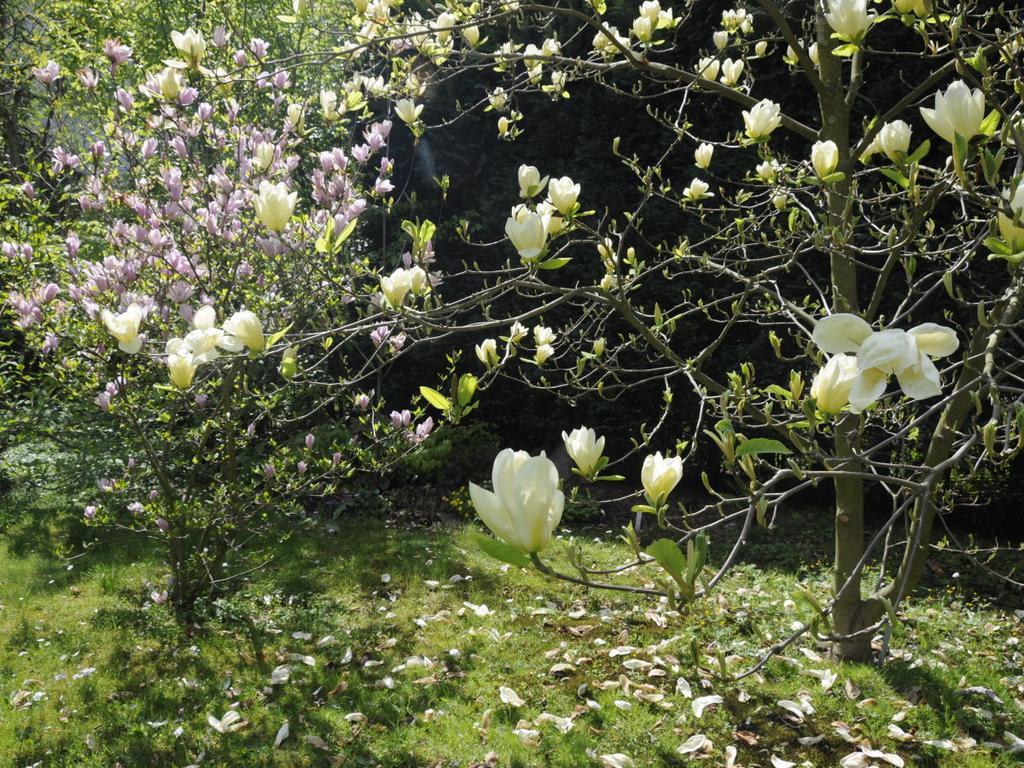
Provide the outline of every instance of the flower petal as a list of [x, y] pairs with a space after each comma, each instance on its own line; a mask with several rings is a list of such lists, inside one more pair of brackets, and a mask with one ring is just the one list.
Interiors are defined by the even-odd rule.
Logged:
[[852, 413], [859, 413], [865, 410], [884, 395], [888, 380], [888, 375], [876, 369], [862, 370], [850, 390], [849, 400]]
[[915, 338], [919, 351], [931, 358], [943, 358], [953, 353], [959, 348], [959, 341], [954, 331], [948, 327], [932, 323], [923, 323], [908, 330], [907, 333]]
[[826, 317], [820, 320], [815, 327], [812, 336], [814, 343], [823, 351], [831, 354], [846, 353], [855, 353], [859, 350], [860, 346], [872, 333], [871, 326], [859, 316], [848, 313], [838, 313]]
[[913, 400], [923, 399], [936, 396], [941, 394], [941, 384], [939, 372], [934, 364], [927, 355], [921, 354], [917, 365], [897, 373], [898, 382], [905, 395]]

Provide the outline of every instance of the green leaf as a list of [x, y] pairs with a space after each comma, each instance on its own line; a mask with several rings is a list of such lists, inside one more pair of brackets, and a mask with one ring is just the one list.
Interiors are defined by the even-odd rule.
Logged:
[[788, 447], [779, 441], [767, 438], [753, 438], [743, 443], [737, 447], [736, 452], [737, 457], [756, 454], [791, 454], [792, 452]]
[[1013, 250], [1002, 239], [995, 237], [989, 237], [984, 240], [984, 245], [990, 249], [995, 254], [1001, 256], [1006, 256], [1013, 255]]
[[342, 231], [338, 234], [334, 244], [336, 248], [341, 246], [349, 237], [354, 231], [358, 221], [354, 219], [348, 223]]
[[667, 538], [662, 538], [653, 543], [645, 550], [647, 554], [654, 558], [663, 569], [678, 583], [683, 583], [683, 572], [686, 567], [686, 558], [675, 541]]
[[988, 114], [981, 124], [979, 130], [982, 135], [991, 136], [995, 134], [998, 129], [1000, 121], [1000, 115], [997, 109], [993, 109]]
[[[850, 57], [859, 50], [859, 46], [853, 43], [846, 43], [848, 44], [838, 46], [832, 50], [833, 55], [840, 57]], [[834, 32], [833, 37], [837, 36]]]
[[655, 508], [650, 505], [639, 504], [632, 506], [631, 511], [633, 512], [645, 514], [652, 514], [656, 512]]
[[595, 480], [610, 481], [621, 481], [625, 479], [624, 475], [615, 474], [611, 475], [599, 475], [595, 477]]
[[283, 338], [286, 333], [290, 330], [294, 323], [289, 323], [288, 325], [269, 336], [264, 345], [264, 349], [270, 349], [275, 344]]
[[883, 167], [878, 170], [888, 178], [905, 190], [909, 188], [909, 179], [901, 172], [897, 169], [889, 167]]
[[842, 181], [846, 178], [845, 173], [837, 171], [829, 174], [822, 179], [823, 182], [828, 183], [836, 183]]
[[528, 567], [531, 563], [530, 558], [526, 555], [513, 547], [501, 541], [479, 533], [474, 533], [473, 538], [479, 547], [489, 556], [500, 561], [519, 567]]
[[930, 141], [931, 140], [927, 139], [921, 143], [913, 153], [909, 156], [908, 161], [910, 163], [914, 163], [918, 162], [928, 154], [931, 148]]
[[558, 257], [556, 258], [552, 258], [540, 263], [537, 265], [538, 269], [553, 270], [563, 267], [571, 261], [571, 257]]
[[451, 410], [451, 402], [446, 397], [436, 390], [421, 385], [420, 390], [421, 395], [432, 405], [443, 412], [447, 412]]

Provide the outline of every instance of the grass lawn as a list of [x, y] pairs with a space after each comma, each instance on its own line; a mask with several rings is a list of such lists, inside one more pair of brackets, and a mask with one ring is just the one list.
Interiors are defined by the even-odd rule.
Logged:
[[[114, 546], [69, 564], [28, 546], [0, 543], [0, 765], [16, 767], [267, 766], [725, 766], [727, 747], [736, 747], [739, 766], [834, 765], [863, 746], [888, 754], [853, 758], [843, 765], [1016, 766], [1024, 752], [1010, 753], [1011, 735], [1024, 736], [1024, 624], [1004, 597], [998, 608], [969, 581], [952, 578], [953, 562], [904, 611], [890, 642], [894, 657], [884, 667], [832, 665], [807, 643], [792, 647], [760, 674], [732, 684], [719, 675], [718, 651], [733, 672], [750, 664], [766, 644], [785, 635], [803, 610], [789, 601], [799, 583], [824, 590], [823, 564], [830, 551], [827, 529], [808, 512], [776, 532], [758, 531], [748, 553], [759, 565], [742, 564], [710, 598], [677, 616], [642, 598], [588, 592], [492, 561], [473, 546], [470, 525], [411, 530], [374, 519], [343, 520], [331, 535], [318, 523], [286, 544], [275, 561], [216, 604], [205, 627], [188, 633], [148, 597], [161, 572], [157, 558]], [[622, 551], [611, 534], [588, 529], [586, 551], [595, 561], [610, 561]], [[245, 725], [221, 734], [208, 721], [234, 709]], [[698, 717], [695, 701], [719, 695]]]

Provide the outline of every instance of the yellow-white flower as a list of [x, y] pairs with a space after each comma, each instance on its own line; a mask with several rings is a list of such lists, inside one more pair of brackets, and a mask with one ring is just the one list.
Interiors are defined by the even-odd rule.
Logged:
[[321, 90], [319, 98], [322, 112], [324, 119], [330, 122], [337, 120], [340, 116], [338, 109], [338, 97], [336, 92], [332, 90]]
[[498, 538], [524, 553], [539, 553], [547, 546], [561, 518], [564, 506], [564, 496], [558, 487], [558, 475], [554, 464], [542, 453], [538, 456], [530, 456], [527, 452], [505, 449], [496, 456], [492, 469], [492, 492], [473, 483], [469, 485], [471, 499], [480, 518]]
[[722, 29], [713, 33], [713, 42], [716, 48], [720, 51], [725, 49], [728, 44], [728, 33]]
[[742, 114], [745, 126], [745, 130], [748, 137], [755, 140], [762, 139], [768, 136], [781, 125], [781, 110], [780, 105], [768, 99], [763, 99], [755, 105], [748, 111], [744, 110]]
[[645, 16], [639, 16], [632, 21], [631, 30], [639, 42], [648, 43], [653, 39], [653, 32], [657, 27], [657, 22], [652, 20]]
[[533, 333], [535, 342], [537, 346], [548, 345], [552, 345], [556, 339], [556, 333], [549, 327], [537, 325], [533, 329]]
[[548, 231], [548, 222], [542, 214], [523, 209], [507, 219], [505, 227], [505, 232], [521, 257], [525, 261], [536, 259], [545, 248]]
[[380, 282], [381, 293], [386, 302], [390, 307], [395, 308], [402, 306], [407, 295], [412, 290], [412, 283], [411, 276], [408, 270], [400, 267], [394, 270], [390, 276], [381, 277]]
[[818, 177], [823, 178], [834, 172], [838, 164], [838, 148], [835, 142], [829, 140], [815, 142], [811, 151], [811, 163]]
[[1005, 190], [1003, 206], [1009, 208], [1013, 214], [1012, 218], [1001, 211], [998, 215], [998, 227], [1001, 235], [1012, 250], [1016, 253], [1024, 250], [1024, 180], [1013, 191]]
[[105, 309], [101, 313], [101, 318], [108, 331], [117, 339], [119, 348], [129, 354], [136, 354], [141, 348], [142, 342], [139, 331], [143, 317], [142, 307], [133, 303], [127, 307], [123, 313], [115, 314]]
[[243, 347], [243, 343], [216, 326], [216, 312], [212, 306], [206, 305], [197, 310], [193, 317], [193, 329], [185, 336], [184, 341], [196, 365], [211, 362], [219, 357], [221, 349], [233, 352], [240, 351]]
[[704, 57], [699, 60], [696, 70], [698, 75], [703, 78], [709, 80], [716, 80], [719, 74], [721, 65], [718, 59], [711, 57]]
[[260, 172], [266, 171], [272, 165], [275, 158], [276, 146], [271, 143], [262, 141], [258, 143], [254, 149], [252, 162], [254, 169]]
[[552, 345], [548, 344], [542, 344], [536, 347], [534, 359], [538, 366], [543, 365], [548, 359], [554, 355], [554, 349]]
[[545, 176], [542, 180], [539, 170], [534, 166], [524, 164], [519, 167], [517, 174], [520, 190], [520, 197], [525, 198], [531, 198], [542, 192], [550, 177]]
[[170, 380], [173, 386], [182, 390], [188, 389], [191, 385], [195, 374], [199, 366], [188, 349], [183, 339], [175, 338], [169, 340], [166, 345], [167, 358], [166, 363]]
[[412, 99], [399, 99], [395, 105], [395, 114], [405, 123], [411, 125], [417, 122], [423, 109], [423, 105], [416, 105]]
[[722, 84], [729, 86], [735, 86], [739, 80], [744, 69], [745, 63], [743, 59], [732, 60], [731, 58], [727, 58], [722, 62], [721, 67], [722, 70], [721, 79]]
[[599, 470], [606, 440], [603, 436], [599, 438], [593, 428], [579, 427], [568, 433], [562, 431], [562, 436], [567, 452], [576, 464], [581, 474], [587, 477], [591, 476]]
[[289, 192], [287, 185], [283, 182], [273, 183], [263, 179], [260, 184], [258, 194], [254, 200], [254, 206], [258, 218], [267, 228], [274, 232], [279, 233], [284, 230], [294, 211], [297, 199], [297, 192]]
[[694, 202], [715, 196], [708, 192], [709, 185], [701, 179], [694, 178], [688, 186], [683, 190], [682, 194], [683, 198], [689, 201]]
[[548, 197], [552, 204], [561, 214], [566, 215], [575, 205], [581, 190], [581, 184], [575, 183], [568, 175], [563, 177], [551, 180], [548, 185]]
[[496, 338], [489, 338], [484, 340], [479, 344], [475, 345], [475, 352], [477, 357], [484, 366], [489, 369], [497, 365], [499, 361]]
[[190, 66], [197, 66], [204, 56], [206, 48], [206, 43], [202, 34], [190, 27], [184, 33], [176, 31], [171, 32], [172, 42], [177, 49], [186, 59]]
[[910, 146], [912, 129], [907, 123], [901, 120], [896, 120], [883, 125], [876, 136], [874, 142], [879, 149], [892, 161], [896, 162], [907, 154]]
[[155, 77], [155, 81], [159, 91], [159, 95], [168, 100], [172, 100], [176, 98], [180, 92], [182, 87], [182, 81], [180, 72], [174, 68], [168, 67], [159, 72]]
[[481, 37], [481, 33], [479, 27], [475, 25], [471, 25], [462, 30], [462, 37], [469, 46], [475, 48], [479, 43]]
[[701, 143], [694, 152], [694, 159], [697, 167], [703, 169], [707, 169], [711, 163], [714, 151], [714, 145], [707, 143]]
[[811, 384], [810, 393], [815, 400], [819, 410], [826, 413], [836, 413], [842, 410], [849, 402], [850, 391], [860, 374], [860, 370], [857, 365], [856, 357], [846, 354], [836, 354], [819, 371], [815, 376]]
[[960, 346], [954, 330], [932, 323], [925, 323], [905, 331], [901, 329], [888, 329], [876, 332], [860, 317], [847, 313], [838, 313], [819, 320], [812, 337], [817, 346], [825, 352], [832, 354], [855, 354], [859, 373], [848, 392], [852, 412], [861, 412], [884, 395], [890, 375], [895, 375], [904, 394], [912, 400], [923, 399], [941, 394], [940, 375], [932, 360], [950, 355]]
[[265, 346], [265, 338], [261, 321], [252, 311], [242, 310], [234, 313], [223, 325], [225, 333], [239, 340], [245, 347], [254, 352], [261, 352]]
[[980, 132], [980, 128], [985, 116], [985, 100], [983, 92], [979, 89], [972, 91], [964, 81], [957, 80], [950, 84], [946, 91], [936, 91], [933, 108], [920, 108], [921, 115], [932, 130], [950, 144], [954, 143], [955, 135], [959, 134], [967, 141]]
[[775, 183], [780, 167], [776, 160], [764, 160], [755, 167], [755, 173], [759, 179], [767, 184]]
[[655, 507], [661, 506], [681, 479], [683, 466], [681, 457], [666, 458], [658, 452], [646, 457], [643, 464], [641, 474], [641, 480], [648, 502]]
[[875, 14], [867, 12], [867, 0], [828, 0], [828, 9], [825, 16], [830, 28], [850, 41], [858, 41], [862, 39], [875, 19]]

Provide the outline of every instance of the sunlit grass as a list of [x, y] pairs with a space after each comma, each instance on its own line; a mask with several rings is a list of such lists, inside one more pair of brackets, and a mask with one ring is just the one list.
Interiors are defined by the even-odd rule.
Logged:
[[[122, 766], [409, 766], [482, 764], [490, 753], [502, 765], [599, 766], [593, 756], [624, 752], [640, 766], [687, 764], [675, 750], [690, 736], [703, 732], [712, 742], [706, 765], [724, 765], [724, 747], [735, 744], [744, 766], [768, 766], [772, 756], [829, 767], [854, 750], [832, 723], [846, 723], [853, 737], [904, 757], [909, 766], [1014, 765], [1011, 755], [962, 741], [1003, 742], [1003, 731], [1023, 734], [1020, 619], [971, 597], [969, 584], [937, 588], [910, 604], [891, 641], [896, 657], [883, 667], [832, 665], [806, 643], [737, 685], [720, 679], [716, 657], [720, 650], [732, 673], [750, 666], [764, 646], [786, 634], [802, 610], [788, 603], [800, 581], [824, 589], [823, 553], [816, 568], [799, 566], [828, 536], [803, 515], [799, 545], [788, 530], [758, 533], [750, 548], [760, 567], [744, 563], [713, 595], [681, 615], [666, 615], [654, 601], [553, 583], [532, 572], [504, 567], [476, 551], [468, 527], [407, 530], [373, 520], [344, 520], [332, 536], [317, 524], [288, 542], [271, 565], [211, 607], [203, 628], [189, 631], [175, 623], [166, 607], [150, 605], [148, 595], [163, 572], [157, 559], [112, 547], [68, 565], [38, 552], [0, 550], [0, 750], [5, 765]], [[612, 562], [622, 551], [613, 536], [587, 531], [585, 553], [597, 562]], [[675, 683], [683, 676], [697, 695], [718, 694], [725, 700], [698, 719]], [[206, 721], [235, 705], [248, 724], [236, 733], [218, 734]], [[805, 694], [815, 709], [800, 724], [785, 718], [779, 699], [798, 701]], [[517, 710], [500, 703], [498, 686], [510, 686], [526, 703]], [[571, 731], [535, 721], [542, 712], [573, 719]], [[956, 692], [969, 686], [989, 688], [1003, 703]], [[827, 692], [809, 670], [834, 670], [838, 677]], [[889, 734], [894, 719], [915, 740], [902, 745]], [[289, 682], [271, 686], [272, 671], [287, 663]], [[956, 753], [920, 743], [945, 738], [958, 745]], [[291, 734], [275, 749], [275, 735], [286, 720]], [[631, 658], [653, 665], [631, 670], [622, 665]], [[797, 739], [819, 735], [822, 742], [802, 747]], [[517, 727], [540, 732], [537, 738], [516, 736]], [[664, 693], [662, 701], [643, 700], [644, 694]], [[637, 648], [610, 658], [616, 646]]]

